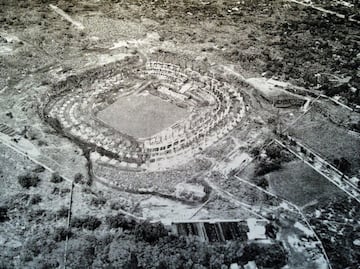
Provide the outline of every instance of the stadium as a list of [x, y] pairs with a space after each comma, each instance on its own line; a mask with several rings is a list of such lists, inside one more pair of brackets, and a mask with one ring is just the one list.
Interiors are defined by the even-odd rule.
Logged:
[[104, 67], [106, 71], [91, 70], [75, 79], [81, 81], [81, 87], [72, 88], [74, 77], [70, 77], [56, 85], [52, 93], [45, 97], [43, 112], [48, 122], [60, 129], [67, 136], [91, 147], [93, 153], [97, 152], [96, 157], [126, 169], [140, 171], [167, 168], [175, 163], [178, 164], [192, 156], [198, 151], [207, 147], [225, 135], [237, 125], [245, 114], [245, 108], [241, 93], [228, 84], [221, 82], [207, 75], [169, 63], [145, 60], [135, 56], [130, 61], [127, 57], [127, 64], [122, 65], [118, 63]]

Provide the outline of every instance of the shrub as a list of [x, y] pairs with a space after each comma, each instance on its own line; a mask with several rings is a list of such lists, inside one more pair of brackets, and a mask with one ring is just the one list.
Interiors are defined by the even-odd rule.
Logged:
[[37, 175], [28, 173], [30, 174], [28, 174], [19, 176], [18, 179], [18, 183], [24, 188], [29, 189], [31, 187], [36, 187], [40, 181], [40, 179]]
[[125, 205], [118, 202], [111, 202], [110, 205], [110, 209], [115, 210], [123, 210], [125, 209]]
[[258, 179], [256, 183], [256, 185], [264, 189], [267, 189], [269, 186], [269, 184], [266, 178], [262, 177]]
[[52, 183], [62, 183], [60, 182], [64, 181], [63, 177], [60, 176], [59, 173], [56, 172], [55, 174], [54, 172], [50, 180]]
[[60, 195], [63, 195], [71, 192], [71, 189], [67, 188], [63, 188], [61, 189], [60, 190]]
[[60, 189], [58, 187], [54, 187], [51, 192], [51, 194], [57, 195], [60, 194]]
[[65, 227], [58, 227], [57, 229], [56, 227], [54, 234], [54, 238], [53, 236], [54, 241], [58, 242], [66, 240], [67, 236], [69, 239], [72, 235], [72, 232], [68, 229]]
[[100, 226], [101, 225], [101, 221], [97, 218], [93, 216], [87, 216], [83, 218], [80, 218], [74, 217], [71, 222], [71, 226], [73, 227], [86, 229], [89, 230], [94, 230]]
[[265, 233], [269, 238], [276, 239], [276, 234], [278, 230], [272, 223], [268, 223], [267, 225], [266, 223], [265, 229]]
[[38, 268], [41, 269], [58, 268], [59, 266], [59, 262], [55, 260], [50, 260], [52, 261], [45, 260], [47, 261], [40, 261], [39, 266]]
[[30, 204], [34, 205], [40, 203], [42, 200], [41, 196], [38, 194], [36, 194], [32, 196], [30, 200]]
[[111, 228], [121, 228], [125, 229], [130, 230], [134, 229], [136, 225], [136, 221], [130, 218], [128, 218], [122, 214], [119, 214], [115, 216], [109, 216], [106, 218], [106, 222], [110, 229]]
[[62, 206], [57, 212], [57, 216], [61, 218], [66, 218], [68, 215], [68, 208], [67, 208], [64, 206]]
[[95, 197], [97, 198], [92, 198], [91, 203], [91, 205], [93, 205], [97, 207], [101, 206], [106, 204], [107, 200], [105, 198], [101, 197]]
[[281, 156], [281, 149], [276, 145], [272, 145], [266, 148], [266, 155], [269, 156], [270, 159], [274, 159], [281, 158], [282, 154]]
[[33, 170], [34, 173], [41, 173], [45, 171], [45, 168], [43, 166], [39, 165], [37, 165]]
[[338, 169], [342, 172], [344, 173], [348, 173], [350, 171], [351, 167], [351, 163], [346, 159], [342, 157], [343, 158], [337, 159], [335, 159], [334, 162], [335, 165], [337, 169]]
[[250, 152], [250, 154], [254, 157], [255, 157], [259, 156], [260, 152], [260, 148], [258, 147], [254, 147]]
[[270, 162], [261, 162], [258, 166], [255, 172], [256, 177], [257, 176], [261, 176], [264, 175], [273, 171], [279, 170], [281, 167], [281, 163], [277, 161], [272, 161]]
[[244, 249], [243, 254], [240, 259], [243, 263], [247, 263], [249, 261], [255, 261], [257, 265], [260, 265], [262, 269], [263, 267], [270, 268], [280, 268], [286, 264], [286, 260], [287, 256], [285, 251], [282, 245], [277, 243], [276, 244], [266, 245], [252, 243], [245, 246]]
[[78, 174], [75, 174], [74, 178], [74, 182], [77, 183], [83, 183], [84, 176], [80, 173], [76, 173]]
[[9, 220], [7, 213], [8, 212], [8, 208], [3, 206], [1, 206], [0, 209], [0, 223]]

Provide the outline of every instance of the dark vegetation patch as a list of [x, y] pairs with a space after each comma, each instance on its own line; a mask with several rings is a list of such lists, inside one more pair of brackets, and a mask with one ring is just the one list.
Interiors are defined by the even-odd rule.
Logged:
[[40, 181], [40, 178], [35, 174], [29, 173], [25, 175], [20, 175], [18, 178], [18, 183], [24, 188], [29, 189], [31, 187], [37, 187]]
[[59, 175], [61, 174], [58, 173], [54, 173], [51, 178], [50, 181], [50, 182], [55, 183], [60, 183], [64, 181], [63, 177]]
[[[322, 202], [306, 209], [308, 219], [310, 219], [310, 223], [321, 240], [328, 255], [334, 269], [351, 268], [357, 268], [360, 257], [360, 247], [354, 244], [354, 240], [359, 239], [360, 237], [360, 225], [356, 220], [360, 219], [360, 209], [356, 200], [346, 197], [338, 197], [336, 196], [331, 199]], [[316, 211], [321, 213], [320, 217], [316, 215]]]
[[92, 231], [98, 228], [101, 224], [101, 220], [100, 220], [94, 216], [87, 216], [82, 218], [74, 217], [72, 218], [71, 222], [71, 226], [76, 228], [80, 228], [89, 230], [93, 230]]

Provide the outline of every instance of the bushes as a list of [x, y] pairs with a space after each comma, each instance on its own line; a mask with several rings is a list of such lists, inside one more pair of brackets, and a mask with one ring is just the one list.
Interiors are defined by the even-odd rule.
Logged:
[[68, 217], [68, 208], [67, 208], [64, 206], [62, 206], [57, 212], [57, 216], [61, 218], [65, 218]]
[[84, 179], [84, 176], [80, 173], [76, 173], [78, 174], [75, 174], [74, 178], [74, 182], [78, 184], [82, 184]]
[[30, 204], [34, 205], [40, 203], [42, 200], [41, 196], [39, 194], [35, 194], [31, 197], [30, 202]]
[[269, 186], [269, 184], [266, 178], [262, 177], [261, 177], [257, 179], [253, 179], [255, 180], [255, 184], [260, 187], [264, 189], [267, 189]]
[[279, 268], [283, 267], [286, 263], [287, 256], [285, 251], [282, 245], [278, 243], [276, 244], [264, 245], [252, 243], [244, 247], [242, 258], [241, 256], [240, 260], [241, 262], [245, 264], [249, 261], [255, 261], [257, 265], [262, 267], [269, 268]]
[[281, 147], [277, 145], [272, 144], [266, 148], [266, 155], [271, 159], [269, 160], [277, 161], [281, 163], [286, 162], [288, 162], [292, 160], [292, 156], [289, 152], [285, 150]]
[[273, 225], [275, 224], [269, 223], [267, 225], [266, 223], [265, 229], [265, 233], [268, 237], [272, 239], [276, 239], [276, 235], [278, 231], [278, 228]]
[[273, 161], [269, 162], [261, 162], [258, 166], [255, 172], [255, 175], [258, 176], [262, 176], [273, 171], [279, 170], [281, 167], [281, 163], [277, 161]]
[[282, 157], [281, 150], [282, 149], [277, 146], [271, 145], [266, 148], [266, 155], [271, 159], [278, 159]]
[[87, 216], [83, 218], [80, 218], [74, 217], [71, 222], [71, 226], [73, 227], [86, 229], [88, 230], [92, 230], [92, 231], [99, 227], [101, 225], [101, 221], [97, 218], [93, 216]]
[[159, 238], [164, 237], [168, 235], [168, 233], [164, 226], [160, 222], [158, 223], [151, 223], [147, 221], [140, 223], [136, 225], [134, 233], [137, 240], [140, 240], [145, 241], [149, 243], [153, 243], [157, 242]]
[[336, 160], [335, 158], [334, 163], [337, 169], [339, 169], [341, 172], [346, 173], [350, 172], [351, 168], [351, 163], [346, 159], [342, 157], [343, 158], [337, 159]]
[[114, 228], [122, 228], [128, 230], [132, 230], [134, 229], [136, 225], [136, 221], [134, 219], [128, 218], [122, 214], [119, 214], [115, 216], [109, 216], [106, 218], [106, 222], [111, 229]]
[[45, 168], [43, 166], [39, 165], [37, 165], [33, 170], [34, 173], [41, 173], [45, 171]]
[[54, 241], [58, 242], [66, 240], [67, 236], [69, 239], [72, 235], [71, 231], [68, 229], [64, 227], [59, 227], [55, 229], [54, 235], [53, 237]]
[[29, 189], [31, 187], [36, 187], [40, 181], [40, 179], [37, 175], [29, 173], [29, 174], [19, 176], [18, 179], [18, 183], [24, 188]]
[[55, 173], [52, 175], [52, 179], [51, 177], [50, 182], [55, 183], [60, 183], [64, 181], [63, 177], [60, 176], [59, 173]]
[[100, 207], [106, 204], [107, 200], [105, 198], [101, 197], [94, 197], [93, 199], [92, 197], [91, 203], [90, 201], [91, 205], [98, 207]]
[[7, 213], [8, 212], [8, 208], [3, 206], [0, 206], [0, 223], [9, 220]]

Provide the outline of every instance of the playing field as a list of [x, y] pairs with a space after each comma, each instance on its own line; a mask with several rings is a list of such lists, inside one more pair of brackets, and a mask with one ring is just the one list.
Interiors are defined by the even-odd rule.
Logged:
[[149, 94], [133, 95], [118, 99], [117, 101], [102, 111], [98, 113], [97, 117], [105, 123], [121, 132], [137, 138], [143, 138], [151, 136], [170, 126], [179, 120], [187, 116], [189, 113], [188, 111], [175, 105], [165, 101], [158, 97]]

